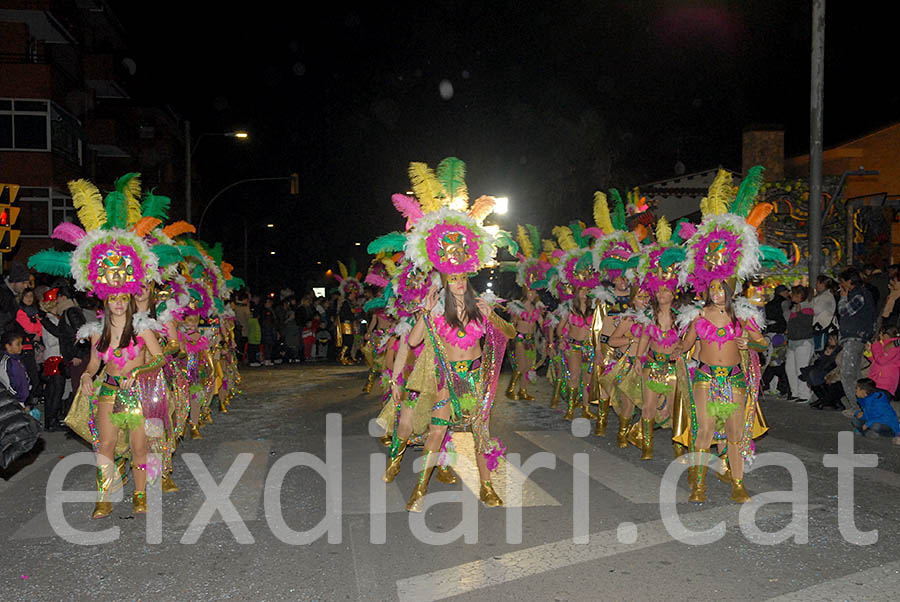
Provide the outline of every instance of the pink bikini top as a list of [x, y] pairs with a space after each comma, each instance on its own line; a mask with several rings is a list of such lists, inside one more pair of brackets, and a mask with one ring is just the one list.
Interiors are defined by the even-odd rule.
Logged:
[[527, 323], [536, 323], [540, 316], [541, 312], [539, 308], [535, 308], [532, 312], [523, 311], [518, 315], [518, 319], [523, 321]]
[[454, 346], [461, 349], [468, 349], [479, 342], [486, 330], [478, 320], [471, 320], [465, 325], [464, 329], [459, 329], [447, 323], [443, 316], [437, 316], [434, 321], [438, 332], [445, 341]]
[[118, 347], [114, 348], [111, 346], [104, 351], [98, 351], [99, 358], [105, 363], [114, 363], [120, 371], [125, 366], [127, 362], [132, 361], [136, 358], [141, 349], [143, 342], [139, 337], [136, 343], [133, 338], [127, 347]]
[[573, 326], [579, 328], [586, 328], [590, 326], [589, 322], [591, 318], [579, 316], [578, 314], [572, 313], [569, 318], [569, 323]]
[[204, 336], [200, 336], [196, 342], [192, 342], [190, 338], [190, 334], [196, 334], [196, 330], [188, 333], [179, 332], [178, 335], [179, 342], [184, 350], [190, 353], [197, 353], [206, 349], [209, 344], [208, 339]]
[[668, 348], [673, 346], [679, 341], [678, 330], [674, 326], [664, 332], [657, 324], [649, 324], [647, 327], [647, 331], [649, 338], [655, 342], [659, 346], [663, 348]]
[[724, 327], [718, 327], [701, 315], [697, 319], [695, 327], [698, 337], [705, 341], [712, 343], [717, 343], [720, 349], [724, 344], [737, 338], [743, 334], [743, 330], [740, 323], [730, 323]]

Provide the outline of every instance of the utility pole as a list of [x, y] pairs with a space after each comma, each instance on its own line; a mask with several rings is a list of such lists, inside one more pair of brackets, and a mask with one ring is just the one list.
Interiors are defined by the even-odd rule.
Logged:
[[810, 286], [815, 286], [816, 279], [821, 271], [822, 239], [823, 145], [824, 50], [825, 36], [825, 0], [812, 0], [812, 40], [811, 63], [810, 118], [810, 141], [809, 172], [810, 182], [808, 232], [809, 250], [809, 278]]

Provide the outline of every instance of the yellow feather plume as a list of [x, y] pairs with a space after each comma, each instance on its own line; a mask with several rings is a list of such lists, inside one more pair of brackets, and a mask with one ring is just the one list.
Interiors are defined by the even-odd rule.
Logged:
[[535, 256], [535, 251], [527, 231], [524, 226], [520, 224], [517, 229], [517, 241], [518, 241], [521, 253], [526, 257], [530, 258]]
[[658, 221], [655, 231], [657, 242], [663, 244], [670, 241], [672, 233], [671, 227], [668, 221], [665, 217], [661, 217]]
[[594, 192], [594, 208], [593, 208], [595, 223], [604, 233], [608, 235], [614, 232], [614, 228], [611, 219], [606, 194], [601, 191]]
[[348, 277], [348, 270], [347, 268], [342, 262], [338, 261], [339, 272], [342, 278], [345, 279]]
[[728, 208], [733, 200], [735, 195], [735, 190], [732, 183], [732, 174], [724, 169], [720, 169], [715, 178], [708, 191], [708, 195], [701, 200], [700, 206], [702, 215], [705, 217], [709, 215], [721, 215], [728, 212]]
[[101, 227], [106, 223], [107, 218], [103, 204], [103, 198], [97, 187], [87, 180], [80, 179], [68, 182], [68, 187], [73, 199], [73, 205], [77, 211], [78, 217], [87, 232]]
[[385, 258], [381, 260], [387, 271], [389, 276], [393, 277], [399, 270], [398, 266], [396, 264], [393, 258]]
[[130, 227], [135, 224], [142, 218], [141, 209], [141, 183], [139, 175], [135, 175], [128, 182], [123, 192], [127, 203], [127, 222]]
[[565, 226], [557, 226], [552, 229], [553, 234], [558, 239], [559, 246], [562, 250], [567, 251], [574, 249], [578, 246], [575, 241], [572, 232], [570, 228]]
[[482, 195], [473, 203], [471, 208], [468, 212], [469, 217], [470, 217], [480, 224], [481, 224], [486, 217], [492, 213], [496, 203], [493, 197]]
[[408, 172], [413, 190], [417, 197], [424, 213], [434, 212], [444, 205], [443, 190], [438, 181], [434, 172], [426, 163], [418, 162], [413, 162], [409, 164]]
[[548, 239], [542, 239], [542, 251], [548, 255], [552, 255], [552, 253], [558, 249], [558, 247], [555, 241]]

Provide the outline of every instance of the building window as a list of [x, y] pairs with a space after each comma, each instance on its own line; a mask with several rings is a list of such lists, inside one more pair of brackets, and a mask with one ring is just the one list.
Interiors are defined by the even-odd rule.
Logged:
[[80, 166], [82, 165], [82, 152], [81, 123], [74, 117], [51, 101], [50, 105], [51, 127], [51, 146], [53, 152]]
[[49, 188], [37, 187], [22, 188], [15, 204], [22, 209], [17, 223], [22, 233], [22, 237], [35, 238], [46, 238], [51, 236], [54, 228], [64, 221], [77, 223], [77, 216], [72, 200], [68, 195]]
[[0, 150], [50, 151], [50, 146], [50, 103], [46, 100], [28, 100], [0, 99]]

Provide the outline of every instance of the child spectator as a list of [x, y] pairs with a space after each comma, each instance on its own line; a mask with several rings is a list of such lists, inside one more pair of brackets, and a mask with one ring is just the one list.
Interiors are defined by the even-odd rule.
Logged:
[[806, 383], [799, 378], [801, 370], [809, 365], [813, 355], [813, 317], [814, 313], [812, 304], [808, 299], [808, 287], [798, 285], [793, 287], [790, 293], [790, 298], [792, 303], [787, 323], [787, 333], [788, 345], [785, 363], [785, 368], [791, 391], [791, 401], [808, 404], [812, 393]]
[[9, 329], [0, 336], [0, 344], [2, 344], [2, 355], [0, 355], [0, 379], [3, 379], [3, 385], [13, 393], [21, 407], [33, 415], [38, 411], [33, 408], [29, 395], [30, 384], [27, 372], [21, 358], [22, 348], [22, 334]]
[[872, 433], [887, 437], [897, 437], [900, 433], [900, 426], [897, 415], [890, 403], [890, 396], [884, 391], [878, 389], [872, 379], [866, 378], [858, 380], [856, 390], [857, 400], [860, 408], [851, 420], [855, 433], [864, 437]]
[[881, 331], [877, 340], [871, 344], [871, 358], [872, 364], [869, 369], [868, 377], [874, 381], [876, 388], [889, 392], [892, 398], [895, 393], [900, 379], [900, 347], [898, 347], [898, 329], [893, 326], [885, 326]]
[[766, 337], [769, 344], [769, 352], [768, 356], [769, 360], [762, 376], [762, 389], [770, 394], [776, 394], [771, 388], [771, 384], [773, 379], [777, 380], [777, 395], [786, 398], [790, 398], [790, 390], [785, 368], [785, 361], [787, 349], [787, 340], [785, 336], [779, 333], [771, 334], [767, 333]]
[[248, 319], [248, 362], [251, 367], [258, 367], [261, 365], [259, 355], [261, 340], [261, 327], [259, 319], [260, 308], [254, 307], [251, 311], [250, 317]]
[[30, 385], [33, 389], [30, 393], [37, 397], [36, 390], [40, 383], [35, 347], [39, 342], [43, 333], [43, 328], [41, 322], [41, 311], [38, 305], [34, 289], [26, 288], [22, 294], [16, 319], [23, 332], [22, 343], [21, 360], [26, 369]]

